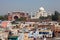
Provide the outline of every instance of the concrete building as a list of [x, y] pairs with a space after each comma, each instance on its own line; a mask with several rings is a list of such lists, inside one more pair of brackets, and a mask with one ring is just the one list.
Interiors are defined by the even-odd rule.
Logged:
[[7, 37], [8, 39], [8, 34], [10, 33], [6, 32], [0, 32], [0, 40], [8, 40]]

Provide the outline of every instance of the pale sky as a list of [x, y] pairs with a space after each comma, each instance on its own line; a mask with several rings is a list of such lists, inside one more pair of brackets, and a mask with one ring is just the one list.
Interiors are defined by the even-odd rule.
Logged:
[[48, 12], [52, 12], [56, 10], [60, 12], [60, 0], [0, 0], [0, 15], [3, 15], [9, 13], [7, 12], [18, 11], [22, 10], [30, 13], [31, 12], [36, 12], [40, 7], [44, 7], [47, 12], [50, 11]]

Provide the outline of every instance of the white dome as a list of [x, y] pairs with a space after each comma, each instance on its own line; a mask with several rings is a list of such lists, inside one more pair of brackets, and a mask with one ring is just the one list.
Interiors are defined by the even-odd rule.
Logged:
[[44, 10], [44, 8], [42, 7], [40, 7], [39, 10]]

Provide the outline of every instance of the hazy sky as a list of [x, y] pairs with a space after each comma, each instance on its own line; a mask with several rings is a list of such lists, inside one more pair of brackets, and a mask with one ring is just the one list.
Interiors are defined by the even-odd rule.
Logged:
[[54, 10], [58, 10], [60, 13], [60, 0], [0, 0], [0, 15], [7, 14], [9, 12], [16, 11], [20, 11], [21, 10], [31, 13], [29, 12], [34, 12], [38, 10], [40, 7], [44, 7], [46, 11], [53, 12]]

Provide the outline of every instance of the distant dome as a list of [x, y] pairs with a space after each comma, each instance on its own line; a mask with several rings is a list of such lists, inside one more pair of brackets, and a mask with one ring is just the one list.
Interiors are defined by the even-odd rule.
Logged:
[[43, 11], [44, 9], [45, 8], [41, 7], [38, 9]]

